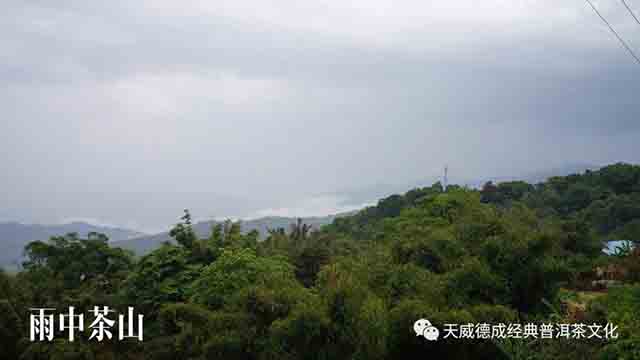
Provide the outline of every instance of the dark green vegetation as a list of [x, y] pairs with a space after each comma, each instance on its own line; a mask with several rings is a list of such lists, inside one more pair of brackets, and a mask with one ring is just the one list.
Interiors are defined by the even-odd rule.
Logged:
[[[151, 235], [142, 236], [118, 242], [112, 245], [131, 250], [137, 255], [144, 255], [158, 248], [166, 241], [174, 242], [168, 231], [162, 233]], [[243, 233], [248, 233], [254, 230], [259, 232], [261, 240], [267, 237], [269, 229], [282, 228], [286, 228], [298, 219], [293, 218], [273, 216], [269, 216], [243, 221], [241, 223], [241, 229]], [[320, 217], [309, 217], [303, 218], [304, 223], [313, 226], [314, 229], [318, 229], [322, 226], [330, 223], [337, 217], [349, 215], [349, 212], [340, 214]], [[198, 237], [208, 237], [212, 227], [218, 224], [218, 221], [204, 221], [192, 224], [192, 229]]]
[[[618, 163], [595, 172], [554, 178], [536, 186], [520, 182], [485, 185], [481, 191], [436, 185], [385, 198], [376, 205], [312, 232], [302, 221], [287, 229], [273, 229], [266, 240], [258, 241], [258, 232], [242, 233], [237, 223], [216, 224], [207, 238], [195, 235], [188, 212], [170, 233], [177, 245], [167, 244], [138, 259], [121, 249], [109, 247], [105, 238], [93, 233], [86, 240], [70, 235], [28, 245], [25, 270], [13, 276], [0, 273], [0, 337], [3, 359], [409, 359], [428, 357], [438, 359], [640, 359], [640, 257], [638, 251], [625, 248], [612, 257], [602, 254], [603, 241], [610, 238], [640, 239], [640, 167]], [[108, 305], [122, 311], [130, 304], [145, 315], [145, 342], [109, 341], [99, 344], [88, 340], [88, 331], [71, 344], [61, 336], [52, 344], [28, 342], [28, 307], [78, 308], [86, 311], [94, 305]], [[442, 340], [431, 343], [413, 334], [413, 322], [424, 317], [441, 328], [444, 323], [552, 322], [613, 323], [620, 327], [618, 340]], [[609, 288], [592, 288], [599, 268], [614, 268], [619, 276]]]

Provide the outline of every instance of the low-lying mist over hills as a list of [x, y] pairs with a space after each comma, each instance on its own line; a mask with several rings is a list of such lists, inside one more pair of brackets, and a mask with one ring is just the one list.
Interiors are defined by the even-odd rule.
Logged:
[[[143, 232], [123, 227], [117, 227], [94, 225], [84, 222], [77, 221], [66, 224], [56, 225], [24, 224], [17, 222], [8, 222], [0, 223], [0, 267], [14, 268], [20, 264], [24, 247], [28, 242], [38, 240], [46, 240], [50, 237], [75, 232], [81, 235], [85, 235], [90, 232], [96, 232], [103, 233], [108, 236], [111, 242], [118, 242], [117, 246], [130, 250], [140, 256], [160, 246], [163, 242], [172, 240], [167, 231], [156, 233]], [[381, 184], [360, 189], [353, 189], [343, 190], [340, 194], [349, 204], [372, 204], [379, 199], [394, 193], [401, 193], [407, 189], [431, 184], [442, 179], [436, 177], [404, 184]], [[530, 183], [536, 183], [553, 176], [560, 176], [581, 172], [587, 169], [597, 169], [597, 166], [582, 164], [568, 164], [555, 168], [528, 173], [521, 176], [498, 176], [491, 178], [479, 178], [471, 180], [457, 178], [455, 173], [451, 174], [451, 182], [478, 188], [488, 180], [499, 181], [506, 181], [514, 179], [522, 179]], [[289, 226], [296, 221], [298, 217], [292, 216], [263, 216], [241, 221], [242, 232], [248, 233], [253, 230], [257, 230], [263, 239], [268, 229], [284, 228], [288, 230]], [[318, 229], [323, 225], [329, 224], [337, 217], [351, 214], [356, 211], [346, 211], [341, 213], [323, 216], [301, 216], [304, 223], [311, 225], [313, 229]], [[200, 237], [207, 237], [216, 221], [201, 221], [194, 224], [193, 228]]]
[[[167, 231], [156, 233], [148, 233], [122, 227], [103, 226], [90, 224], [86, 222], [77, 221], [66, 224], [54, 225], [24, 224], [17, 222], [8, 222], [0, 223], [0, 267], [15, 268], [19, 266], [22, 258], [24, 246], [31, 241], [40, 240], [46, 240], [50, 237], [74, 232], [84, 236], [90, 232], [96, 232], [103, 233], [109, 237], [110, 241], [125, 249], [131, 250], [138, 255], [143, 255], [159, 247], [163, 242], [172, 240]], [[582, 172], [587, 169], [597, 170], [598, 166], [583, 164], [568, 164], [563, 166], [528, 173], [521, 176], [498, 176], [491, 178], [479, 178], [471, 180], [459, 179], [454, 173], [451, 178], [451, 182], [478, 188], [487, 181], [507, 181], [515, 179], [521, 179], [533, 184], [554, 176], [560, 176]], [[359, 190], [353, 189], [341, 191], [341, 196], [350, 203], [372, 204], [379, 199], [394, 193], [400, 193], [407, 189], [431, 184], [442, 179], [436, 177], [400, 185], [382, 184], [363, 188]], [[265, 238], [268, 229], [274, 229], [283, 228], [288, 230], [290, 225], [297, 221], [298, 217], [290, 216], [263, 216], [241, 221], [241, 227], [244, 234], [254, 230], [258, 231], [261, 239]], [[352, 214], [357, 211], [348, 211], [324, 216], [301, 216], [302, 221], [317, 230], [324, 225], [332, 223], [335, 218]], [[192, 226], [199, 237], [206, 237], [210, 234], [212, 226], [220, 221], [209, 220], [197, 222]]]

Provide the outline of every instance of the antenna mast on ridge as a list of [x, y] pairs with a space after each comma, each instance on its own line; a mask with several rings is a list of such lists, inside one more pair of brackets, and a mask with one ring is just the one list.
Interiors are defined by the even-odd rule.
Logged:
[[444, 169], [444, 173], [443, 184], [445, 193], [448, 185], [448, 165], [445, 165]]

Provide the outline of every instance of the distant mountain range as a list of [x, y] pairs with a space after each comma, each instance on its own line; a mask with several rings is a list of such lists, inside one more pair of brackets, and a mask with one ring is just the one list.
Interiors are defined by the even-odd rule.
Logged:
[[[241, 221], [241, 226], [242, 232], [247, 233], [253, 230], [257, 230], [263, 240], [266, 237], [269, 229], [283, 228], [288, 231], [290, 225], [296, 222], [298, 218], [269, 216], [255, 219]], [[122, 241], [112, 245], [130, 250], [139, 255], [143, 255], [157, 248], [164, 242], [169, 241], [173, 241], [168, 232], [164, 232], [158, 234], [139, 237]], [[312, 226], [312, 229], [318, 229], [322, 226], [331, 223], [337, 217], [344, 216], [354, 213], [352, 212], [338, 214], [320, 217], [305, 217], [301, 218], [304, 223]], [[214, 221], [197, 222], [193, 225], [193, 229], [200, 238], [205, 238], [209, 236], [214, 225], [219, 222]]]
[[29, 242], [39, 240], [47, 240], [53, 236], [57, 236], [75, 232], [82, 236], [86, 236], [89, 232], [97, 232], [106, 234], [111, 241], [121, 241], [146, 235], [143, 233], [127, 229], [94, 225], [83, 222], [74, 222], [66, 224], [55, 225], [25, 224], [14, 222], [0, 223], [0, 267], [9, 268], [15, 268], [22, 260], [24, 248]]

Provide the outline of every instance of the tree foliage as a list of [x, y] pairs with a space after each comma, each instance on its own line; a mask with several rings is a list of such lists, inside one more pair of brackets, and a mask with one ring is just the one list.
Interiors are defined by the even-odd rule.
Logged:
[[[299, 220], [287, 229], [270, 229], [264, 242], [257, 232], [243, 233], [241, 222], [228, 221], [214, 225], [209, 236], [201, 239], [193, 230], [191, 214], [187, 210], [170, 232], [176, 243], [167, 244], [138, 259], [115, 246], [102, 234], [69, 234], [28, 244], [23, 271], [15, 274], [0, 273], [0, 339], [3, 359], [387, 359], [425, 357], [444, 358], [527, 359], [639, 358], [639, 250], [630, 247], [618, 256], [604, 257], [601, 244], [608, 238], [640, 239], [640, 167], [617, 163], [597, 171], [552, 178], [538, 185], [519, 181], [486, 184], [479, 190], [450, 186], [445, 189], [439, 183], [388, 197], [352, 215], [337, 218], [332, 224], [315, 231]], [[415, 336], [411, 327], [416, 319], [427, 318], [440, 329], [446, 323], [568, 322], [572, 315], [566, 308], [568, 293], [581, 293], [580, 287], [590, 283], [597, 270], [608, 266], [626, 273], [622, 284], [593, 296], [583, 304], [585, 321], [616, 323], [621, 331], [619, 340], [608, 342], [549, 342], [442, 340], [434, 343]], [[145, 341], [101, 344], [89, 341], [85, 331], [74, 344], [58, 339], [51, 343], [28, 342], [28, 307], [77, 307], [81, 312], [98, 303], [117, 308], [132, 306], [145, 315]]]

